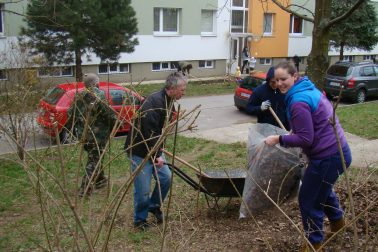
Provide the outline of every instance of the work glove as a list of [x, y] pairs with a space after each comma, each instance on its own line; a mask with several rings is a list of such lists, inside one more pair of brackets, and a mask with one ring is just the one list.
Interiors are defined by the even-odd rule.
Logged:
[[265, 100], [267, 101], [262, 102], [261, 106], [261, 110], [264, 111], [266, 111], [270, 106], [271, 108], [271, 102], [269, 100]]

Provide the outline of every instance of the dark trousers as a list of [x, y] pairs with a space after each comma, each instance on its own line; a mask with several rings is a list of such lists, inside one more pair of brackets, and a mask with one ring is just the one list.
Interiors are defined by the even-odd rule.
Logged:
[[[102, 162], [100, 161], [100, 157], [104, 151], [104, 146], [100, 145], [98, 146], [94, 143], [88, 143], [84, 145], [84, 148], [88, 154], [88, 158], [86, 166], [86, 173], [84, 177], [88, 181], [95, 172], [94, 178], [91, 180], [96, 182], [101, 180], [105, 177], [102, 165]], [[99, 166], [96, 168], [97, 164]]]
[[[334, 192], [333, 187], [339, 176], [344, 172], [343, 170], [341, 158], [339, 152], [327, 158], [319, 160], [310, 159], [309, 164], [305, 172], [303, 177], [298, 199], [305, 233], [311, 243], [320, 243], [324, 238], [323, 225], [324, 215], [331, 221], [335, 221], [340, 220], [343, 216], [343, 211], [340, 206], [338, 198]], [[348, 168], [352, 159], [350, 150], [348, 145], [343, 148], [346, 165]]]
[[[241, 70], [241, 73], [245, 72], [244, 71], [245, 66], [249, 64], [249, 60], [244, 60], [243, 63]], [[249, 69], [247, 66], [246, 71], [246, 73], [249, 73]]]

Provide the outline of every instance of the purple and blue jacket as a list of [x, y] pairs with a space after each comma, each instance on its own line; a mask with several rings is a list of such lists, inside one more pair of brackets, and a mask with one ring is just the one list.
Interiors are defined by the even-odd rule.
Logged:
[[[329, 121], [333, 116], [333, 107], [326, 97], [315, 86], [307, 77], [303, 77], [296, 82], [289, 90], [285, 97], [285, 101], [287, 108], [287, 114], [291, 127], [293, 133], [289, 135], [284, 135], [280, 136], [280, 144], [285, 147], [301, 147], [306, 155], [311, 159], [322, 159], [333, 155], [338, 152], [337, 140], [332, 126]], [[336, 127], [342, 147], [347, 146], [347, 142], [342, 128], [337, 117], [336, 118]]]

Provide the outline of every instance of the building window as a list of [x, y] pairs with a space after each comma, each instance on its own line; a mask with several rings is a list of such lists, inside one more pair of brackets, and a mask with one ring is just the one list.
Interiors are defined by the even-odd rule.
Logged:
[[201, 35], [214, 35], [215, 33], [215, 19], [216, 21], [215, 15], [216, 11], [212, 10], [201, 10]]
[[179, 34], [179, 9], [169, 8], [154, 8], [154, 34], [161, 34], [174, 35]]
[[260, 64], [263, 65], [271, 65], [272, 63], [272, 59], [270, 58], [260, 58]]
[[7, 80], [7, 77], [6, 70], [2, 69], [0, 69], [0, 80]]
[[200, 60], [199, 63], [199, 68], [214, 68], [215, 64], [216, 63], [212, 60]]
[[343, 57], [343, 61], [346, 61], [353, 62], [355, 57], [353, 56], [355, 55], [344, 55]]
[[263, 27], [263, 31], [264, 35], [272, 35], [273, 27], [273, 14], [271, 13], [264, 13]]
[[178, 62], [153, 62], [152, 65], [152, 71], [162, 71], [177, 70]]
[[363, 55], [363, 59], [364, 61], [368, 61], [371, 60], [372, 61], [374, 57], [372, 56], [374, 55]]
[[231, 32], [236, 33], [247, 33], [248, 31], [248, 0], [233, 0], [232, 4], [231, 21]]
[[292, 14], [291, 13], [290, 22], [290, 34], [295, 35], [302, 35], [303, 33], [303, 24], [304, 20], [301, 18]]
[[65, 77], [69, 76], [69, 77], [73, 76], [73, 67], [71, 66], [66, 66], [68, 67], [63, 67], [45, 68], [39, 68], [38, 71], [38, 77]]
[[0, 4], [0, 35], [4, 35], [3, 16], [4, 12], [3, 14], [4, 4]]
[[101, 74], [106, 74], [125, 73], [129, 73], [129, 71], [130, 67], [128, 63], [119, 64], [117, 63], [113, 63], [111, 64], [100, 64], [98, 67], [98, 73]]

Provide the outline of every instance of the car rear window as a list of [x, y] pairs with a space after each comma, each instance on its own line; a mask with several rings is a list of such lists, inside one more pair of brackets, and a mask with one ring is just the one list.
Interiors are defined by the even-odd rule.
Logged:
[[60, 99], [65, 93], [65, 89], [64, 91], [63, 89], [56, 87], [53, 88], [48, 90], [47, 94], [43, 97], [43, 100], [48, 103], [52, 105], [56, 105], [57, 103]]
[[333, 65], [327, 70], [327, 74], [330, 75], [344, 77], [348, 76], [351, 72], [352, 71], [352, 67], [345, 66], [341, 65]]
[[250, 76], [248, 76], [244, 78], [242, 84], [241, 83], [240, 87], [248, 89], [251, 89], [256, 87], [264, 82], [264, 80]]
[[135, 105], [139, 105], [140, 101], [134, 96], [130, 93], [125, 91], [125, 90], [112, 89], [110, 90], [109, 91], [110, 97], [113, 105], [131, 105], [131, 104]]

